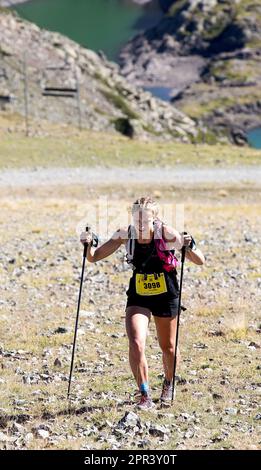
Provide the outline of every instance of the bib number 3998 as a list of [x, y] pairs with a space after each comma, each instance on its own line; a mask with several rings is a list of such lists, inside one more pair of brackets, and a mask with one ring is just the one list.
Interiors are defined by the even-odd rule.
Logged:
[[165, 278], [164, 273], [160, 273], [156, 275], [154, 274], [143, 274], [137, 273], [136, 276], [136, 290], [137, 294], [142, 295], [154, 295], [161, 294], [167, 292], [167, 290]]

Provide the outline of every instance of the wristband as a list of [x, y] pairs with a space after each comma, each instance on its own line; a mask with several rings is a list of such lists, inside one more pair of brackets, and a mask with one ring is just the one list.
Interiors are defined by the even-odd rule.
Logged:
[[98, 236], [96, 234], [92, 233], [92, 237], [91, 246], [97, 247], [98, 245]]

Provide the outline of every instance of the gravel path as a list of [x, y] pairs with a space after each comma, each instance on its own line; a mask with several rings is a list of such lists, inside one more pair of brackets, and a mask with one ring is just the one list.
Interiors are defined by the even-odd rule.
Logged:
[[169, 168], [160, 169], [154, 168], [139, 168], [138, 171], [134, 168], [112, 168], [108, 169], [104, 168], [60, 168], [28, 170], [24, 169], [18, 170], [4, 170], [0, 172], [0, 187], [18, 187], [48, 185], [88, 184], [98, 186], [108, 184], [122, 185], [124, 182], [128, 184], [142, 183], [147, 184], [153, 183], [158, 185], [169, 184], [174, 184], [178, 186], [191, 185], [196, 186], [204, 184], [208, 185], [214, 183], [218, 185], [245, 183], [259, 187], [261, 180], [261, 166], [253, 167], [246, 167], [215, 168], [211, 169], [187, 167]]

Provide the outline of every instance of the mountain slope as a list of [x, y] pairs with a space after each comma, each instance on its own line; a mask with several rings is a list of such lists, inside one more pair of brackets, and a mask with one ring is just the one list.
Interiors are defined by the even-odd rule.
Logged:
[[26, 59], [29, 96], [28, 103], [30, 117], [36, 119], [44, 119], [54, 122], [77, 123], [77, 103], [75, 92], [68, 94], [73, 96], [55, 97], [45, 96], [46, 88], [76, 89], [78, 83], [80, 87], [81, 117], [83, 127], [98, 130], [118, 131], [131, 137], [140, 136], [160, 137], [187, 142], [198, 137], [198, 130], [193, 120], [187, 117], [180, 111], [168, 104], [155, 99], [151, 94], [128, 83], [126, 79], [121, 76], [117, 65], [108, 61], [105, 57], [82, 47], [73, 41], [60, 34], [43, 30], [31, 23], [6, 10], [0, 10], [0, 111], [24, 113], [24, 59]]
[[126, 45], [121, 54], [122, 73], [141, 85], [144, 79], [147, 84], [173, 87], [173, 102], [182, 110], [199, 121], [203, 121], [217, 133], [226, 134], [243, 143], [245, 129], [260, 125], [261, 103], [261, 4], [253, 0], [176, 0], [172, 5], [162, 21], [155, 27], [138, 36]]

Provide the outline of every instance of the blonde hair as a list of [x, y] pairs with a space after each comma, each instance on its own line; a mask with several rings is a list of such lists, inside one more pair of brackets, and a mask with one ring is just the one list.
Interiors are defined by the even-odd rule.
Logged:
[[132, 216], [136, 211], [141, 210], [150, 210], [153, 212], [153, 216], [155, 219], [158, 215], [159, 211], [159, 207], [156, 201], [151, 198], [152, 197], [146, 196], [148, 197], [141, 197], [139, 198], [133, 203], [131, 213], [132, 211]]

